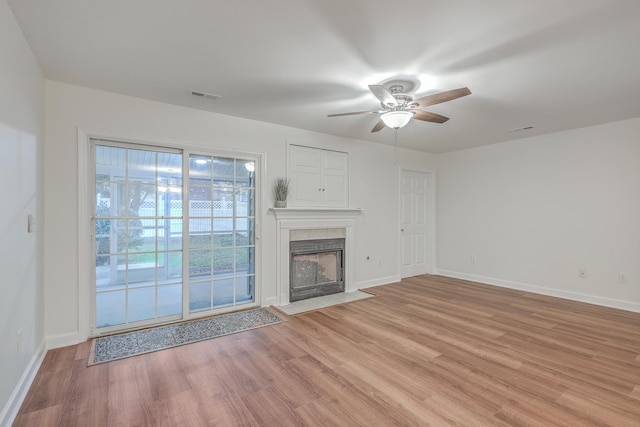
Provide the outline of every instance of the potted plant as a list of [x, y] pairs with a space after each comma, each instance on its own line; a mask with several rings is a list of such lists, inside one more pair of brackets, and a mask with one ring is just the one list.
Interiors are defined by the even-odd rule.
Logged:
[[290, 189], [290, 181], [286, 178], [280, 177], [275, 180], [273, 191], [275, 202], [275, 208], [283, 208], [287, 206], [287, 197], [289, 193]]

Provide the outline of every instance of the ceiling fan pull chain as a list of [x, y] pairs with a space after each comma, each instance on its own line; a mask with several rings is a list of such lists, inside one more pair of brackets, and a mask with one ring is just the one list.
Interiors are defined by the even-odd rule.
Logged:
[[397, 153], [398, 145], [398, 128], [394, 129], [394, 165], [397, 165], [398, 163], [398, 151]]

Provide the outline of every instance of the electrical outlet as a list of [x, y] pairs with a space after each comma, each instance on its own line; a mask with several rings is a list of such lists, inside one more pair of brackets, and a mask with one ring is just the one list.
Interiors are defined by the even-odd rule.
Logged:
[[478, 259], [476, 255], [471, 255], [471, 263], [475, 263], [474, 264], [478, 262]]
[[382, 266], [382, 260], [380, 259], [378, 259], [378, 266]]
[[586, 270], [582, 269], [580, 269], [578, 273], [579, 278], [586, 279], [587, 275], [586, 274]]
[[618, 283], [623, 284], [627, 284], [628, 282], [628, 277], [626, 273], [620, 272], [618, 276]]

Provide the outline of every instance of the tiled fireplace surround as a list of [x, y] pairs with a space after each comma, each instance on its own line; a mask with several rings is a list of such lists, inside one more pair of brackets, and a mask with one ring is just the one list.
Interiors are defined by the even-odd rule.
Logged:
[[338, 238], [345, 238], [345, 264], [344, 268], [345, 292], [351, 292], [356, 290], [354, 282], [353, 268], [354, 262], [354, 229], [356, 217], [363, 212], [359, 209], [299, 208], [272, 208], [276, 218], [277, 230], [277, 283], [278, 289], [277, 306], [289, 305], [289, 288], [290, 282], [289, 271], [290, 254], [289, 241]]

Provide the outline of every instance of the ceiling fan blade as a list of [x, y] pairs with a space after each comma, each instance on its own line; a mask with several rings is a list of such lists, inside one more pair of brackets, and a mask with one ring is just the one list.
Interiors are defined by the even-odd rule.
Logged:
[[414, 114], [413, 119], [437, 123], [443, 123], [449, 120], [449, 118], [438, 114], [422, 110], [411, 109]]
[[397, 106], [397, 100], [381, 85], [369, 85], [368, 87], [375, 96], [380, 100], [382, 104], [392, 106]]
[[367, 114], [379, 113], [379, 111], [375, 110], [377, 111], [365, 111], [353, 112], [345, 113], [331, 114], [327, 116], [329, 117], [348, 116], [352, 115]]
[[419, 107], [424, 107], [441, 103], [453, 100], [471, 94], [471, 91], [466, 87], [461, 88], [438, 93], [429, 95], [413, 100], [412, 104], [413, 103], [417, 103]]
[[385, 127], [385, 123], [381, 120], [379, 120], [373, 128], [372, 127], [371, 133], [377, 132], [384, 128]]

